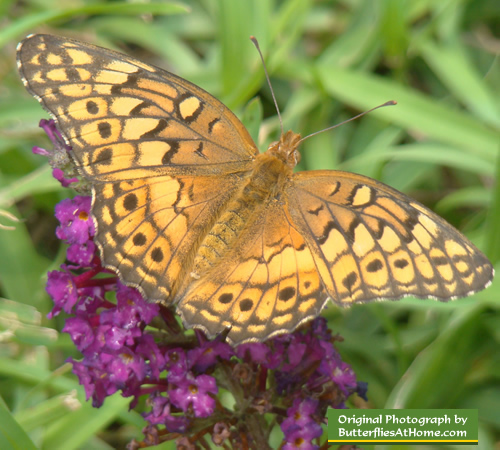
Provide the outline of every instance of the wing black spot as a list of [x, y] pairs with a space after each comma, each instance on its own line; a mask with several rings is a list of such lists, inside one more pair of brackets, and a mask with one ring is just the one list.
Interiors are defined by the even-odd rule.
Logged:
[[126, 195], [123, 201], [123, 205], [124, 207], [127, 211], [131, 211], [136, 209], [138, 204], [138, 199], [136, 195], [136, 194], [131, 193]]
[[224, 293], [219, 296], [218, 301], [223, 304], [227, 304], [232, 302], [233, 298], [233, 294], [231, 293]]
[[178, 141], [172, 140], [168, 140], [167, 143], [170, 147], [168, 151], [163, 155], [162, 160], [162, 164], [166, 165], [170, 164], [174, 156], [178, 153], [179, 149], [180, 146]]
[[341, 185], [340, 182], [336, 182], [332, 187], [332, 189], [329, 195], [331, 197], [335, 195], [339, 190]]
[[384, 229], [387, 224], [385, 221], [379, 219], [375, 219], [377, 224], [377, 227], [375, 228], [372, 226], [370, 226], [370, 230], [372, 231], [374, 236], [377, 240], [381, 238], [384, 232]]
[[254, 303], [252, 300], [247, 298], [240, 301], [239, 305], [242, 312], [246, 312], [252, 309]]
[[106, 147], [98, 152], [95, 157], [93, 163], [96, 164], [107, 165], [111, 164], [113, 153], [112, 149], [108, 147]]
[[208, 132], [211, 133], [212, 133], [214, 127], [220, 120], [220, 118], [216, 118], [209, 122], [208, 127]]
[[73, 82], [77, 82], [81, 81], [80, 73], [75, 69], [77, 68], [70, 67], [65, 69], [66, 75], [69, 81]]
[[[178, 117], [184, 121], [189, 124], [196, 120], [204, 109], [204, 103], [197, 97], [187, 92], [178, 97], [175, 104], [176, 104], [177, 113]], [[188, 116], [183, 116], [181, 112], [181, 104], [189, 98], [195, 98], [198, 102], [198, 107]]]
[[453, 255], [452, 260], [455, 263], [461, 262], [465, 262], [468, 263], [469, 259], [467, 255]]
[[159, 133], [166, 129], [168, 125], [168, 121], [166, 119], [162, 118], [163, 119], [159, 119], [157, 125], [152, 129], [146, 132], [141, 135], [141, 139], [146, 139], [153, 138], [157, 137]]
[[296, 293], [296, 289], [293, 287], [287, 287], [285, 288], [280, 290], [278, 296], [279, 300], [286, 302], [294, 297]]
[[88, 113], [94, 115], [98, 113], [99, 111], [98, 105], [93, 101], [89, 100], [86, 104], [86, 108]]
[[151, 257], [153, 260], [154, 261], [158, 263], [162, 261], [164, 257], [163, 251], [158, 247], [157, 247], [153, 249], [151, 253]]
[[145, 109], [151, 106], [151, 102], [147, 101], [142, 101], [142, 102], [133, 108], [130, 112], [130, 116], [136, 116], [141, 114], [143, 109]]
[[357, 274], [354, 272], [352, 272], [344, 278], [342, 282], [342, 283], [347, 290], [348, 288], [349, 292], [354, 286], [358, 278]]
[[320, 211], [322, 211], [324, 209], [324, 205], [322, 203], [318, 208], [314, 209], [311, 209], [307, 211], [308, 213], [313, 215], [318, 216]]
[[371, 273], [376, 272], [382, 269], [383, 267], [383, 265], [380, 259], [376, 259], [372, 261], [366, 266], [367, 271]]
[[432, 259], [433, 263], [437, 266], [447, 265], [448, 264], [448, 260], [446, 257], [442, 256], [438, 257], [432, 257]]
[[143, 233], [138, 232], [138, 233], [134, 235], [133, 240], [133, 244], [136, 246], [143, 246], [147, 242], [146, 237]]
[[337, 227], [334, 221], [328, 221], [323, 230], [323, 234], [317, 238], [317, 242], [321, 245], [323, 245], [328, 239], [331, 230], [336, 229]]
[[413, 231], [414, 228], [417, 223], [419, 223], [419, 214], [418, 212], [414, 210], [409, 210], [411, 211], [407, 211], [408, 215], [404, 222], [405, 228], [410, 231]]
[[112, 187], [113, 189], [113, 194], [118, 197], [119, 196], [124, 192], [122, 187], [121, 184], [122, 183], [113, 183]]
[[405, 259], [399, 259], [395, 261], [394, 262], [394, 266], [397, 268], [402, 269], [408, 266], [409, 264], [409, 262]]
[[352, 244], [353, 241], [354, 243], [355, 237], [355, 231], [358, 226], [359, 226], [361, 222], [359, 218], [355, 217], [350, 224], [348, 229], [346, 232], [346, 236]]
[[107, 122], [100, 122], [98, 125], [98, 130], [99, 134], [102, 139], [106, 139], [110, 137], [111, 135], [111, 125]]
[[124, 83], [120, 84], [113, 85], [111, 89], [111, 94], [116, 95], [121, 95], [122, 93], [122, 88], [129, 87], [129, 88], [134, 87], [137, 85], [138, 78], [139, 78], [137, 73], [133, 74], [129, 74], [126, 81]]
[[374, 203], [375, 197], [375, 190], [366, 185], [362, 184], [358, 184], [352, 189], [350, 194], [347, 198], [346, 201], [350, 204], [352, 205], [355, 199], [358, 192], [358, 190], [365, 189], [369, 189], [369, 200], [360, 205], [363, 208], [370, 205]]
[[200, 142], [197, 148], [194, 153], [195, 153], [199, 156], [206, 160], [208, 160], [207, 156], [203, 153], [204, 145], [204, 143], [202, 142]]
[[129, 74], [125, 83], [122, 84], [122, 86], [130, 87], [134, 87], [136, 86], [139, 79], [139, 74], [137, 73], [132, 73], [134, 74]]

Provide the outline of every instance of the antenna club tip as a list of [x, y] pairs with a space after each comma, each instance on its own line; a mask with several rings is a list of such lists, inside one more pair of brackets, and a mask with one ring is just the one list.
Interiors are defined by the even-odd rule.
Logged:
[[257, 38], [255, 36], [251, 35], [250, 38], [251, 41], [258, 50], [260, 54], [260, 48]]
[[388, 101], [388, 102], [384, 104], [388, 106], [393, 105], [397, 105], [397, 101], [394, 100], [390, 100], [392, 101]]

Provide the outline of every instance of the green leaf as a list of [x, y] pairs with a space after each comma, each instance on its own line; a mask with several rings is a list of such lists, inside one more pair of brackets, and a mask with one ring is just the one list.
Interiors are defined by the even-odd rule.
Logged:
[[0, 448], [3, 450], [36, 450], [35, 446], [29, 437], [20, 425], [18, 424], [2, 399], [0, 399]]
[[456, 110], [432, 99], [417, 91], [375, 75], [361, 72], [343, 69], [332, 65], [318, 65], [318, 75], [326, 90], [331, 96], [360, 109], [366, 110], [395, 98], [399, 105], [379, 109], [370, 114], [405, 128], [411, 133], [415, 132], [449, 145], [458, 147], [469, 153], [477, 155], [490, 163], [494, 162], [498, 147], [500, 133], [487, 127], [470, 115]]
[[59, 20], [68, 20], [76, 16], [97, 14], [102, 15], [107, 14], [132, 15], [145, 14], [166, 15], [187, 13], [189, 9], [188, 7], [179, 3], [163, 2], [138, 3], [120, 2], [113, 3], [96, 3], [74, 8], [55, 10], [43, 11], [24, 16], [3, 29], [0, 33], [0, 47], [2, 47], [10, 40], [22, 35], [39, 26], [48, 24]]
[[491, 90], [484, 79], [484, 75], [479, 74], [465, 53], [463, 47], [457, 42], [449, 42], [445, 45], [439, 45], [429, 39], [427, 39], [419, 44], [419, 48], [423, 56], [442, 81], [453, 94], [457, 98], [461, 100], [470, 110], [480, 118], [491, 125], [496, 127], [500, 127], [500, 111], [498, 102], [496, 101], [497, 97]]

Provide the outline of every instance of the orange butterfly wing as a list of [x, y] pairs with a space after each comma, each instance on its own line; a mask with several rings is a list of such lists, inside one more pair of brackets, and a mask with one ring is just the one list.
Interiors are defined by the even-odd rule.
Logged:
[[380, 299], [395, 299], [410, 295], [422, 298], [434, 298], [444, 300], [467, 296], [489, 285], [493, 276], [493, 268], [487, 258], [463, 235], [430, 210], [398, 191], [384, 184], [363, 176], [341, 171], [310, 171], [297, 173], [285, 194], [290, 215], [301, 230], [313, 254], [326, 289], [335, 302], [342, 304]]
[[247, 171], [258, 151], [247, 131], [233, 113], [214, 97], [195, 85], [168, 72], [111, 50], [64, 38], [48, 35], [31, 35], [19, 45], [18, 54], [19, 70], [26, 87], [53, 117], [72, 149], [76, 164], [87, 178], [94, 181], [126, 180], [162, 175], [213, 175]]
[[211, 271], [207, 272], [201, 279], [192, 281], [186, 292], [181, 294], [178, 309], [185, 322], [201, 328], [211, 336], [230, 328], [227, 339], [232, 342], [261, 341], [274, 335], [288, 331], [293, 331], [298, 325], [319, 315], [329, 298], [321, 282], [312, 252], [306, 244], [305, 237], [295, 224], [280, 202], [270, 201], [262, 210], [257, 219], [247, 225], [232, 248]]
[[199, 87], [170, 73], [119, 53], [88, 44], [50, 35], [33, 35], [23, 41], [18, 48], [18, 65], [24, 84], [52, 116], [72, 150], [71, 154], [79, 170], [92, 183], [93, 199], [92, 214], [97, 226], [96, 240], [106, 267], [116, 270], [126, 283], [138, 287], [151, 300], [171, 300], [192, 259], [199, 239], [209, 230], [218, 214], [252, 166], [258, 151], [247, 131], [233, 113], [220, 102]]

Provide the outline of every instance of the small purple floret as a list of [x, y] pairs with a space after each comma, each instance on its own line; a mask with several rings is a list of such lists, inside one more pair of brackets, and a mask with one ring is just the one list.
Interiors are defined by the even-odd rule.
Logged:
[[281, 428], [285, 436], [285, 445], [283, 448], [291, 449], [295, 448], [308, 449], [315, 449], [320, 448], [316, 445], [312, 444], [312, 440], [321, 436], [322, 432], [322, 428], [313, 417], [319, 413], [318, 409], [319, 403], [316, 399], [311, 398], [303, 400], [296, 399], [291, 407], [287, 411], [287, 418], [281, 423]]
[[169, 396], [172, 404], [186, 412], [192, 407], [195, 417], [209, 417], [214, 411], [216, 402], [210, 394], [217, 394], [218, 390], [215, 379], [211, 376], [207, 375], [199, 375], [197, 378], [189, 374], [184, 379], [176, 381], [176, 387], [169, 391]]
[[60, 239], [70, 244], [85, 244], [95, 233], [95, 227], [92, 219], [90, 215], [91, 198], [86, 196], [77, 196], [72, 199], [66, 199], [62, 201], [56, 206], [55, 213], [56, 218], [59, 220], [60, 224], [56, 229], [56, 236]]
[[46, 287], [47, 292], [54, 302], [54, 309], [48, 314], [48, 318], [51, 319], [57, 315], [62, 310], [68, 313], [70, 313], [72, 309], [78, 301], [78, 293], [74, 282], [73, 275], [67, 271], [52, 271], [48, 273], [48, 279]]

